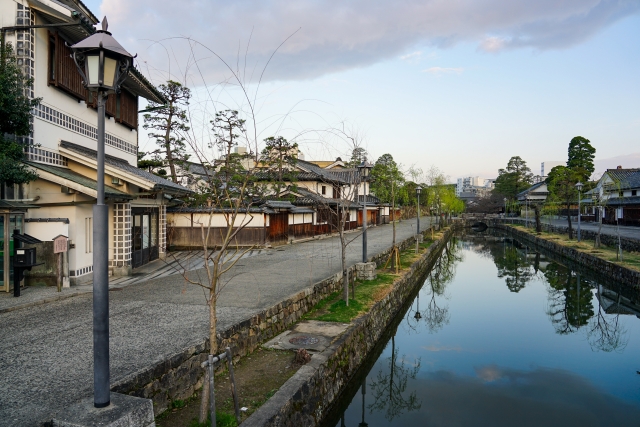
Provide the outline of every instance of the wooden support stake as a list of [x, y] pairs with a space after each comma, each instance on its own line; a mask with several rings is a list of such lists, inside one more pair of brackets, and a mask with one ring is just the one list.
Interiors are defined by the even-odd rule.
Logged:
[[228, 366], [230, 377], [232, 395], [234, 400], [234, 406], [237, 424], [240, 425], [241, 420], [240, 417], [239, 403], [237, 393], [235, 382], [234, 370], [233, 369], [232, 356], [230, 347], [226, 347], [226, 352], [227, 356]]
[[209, 396], [209, 371], [210, 370], [206, 369], [202, 387], [202, 391], [201, 402], [199, 417], [199, 423], [202, 424], [206, 423], [208, 410], [207, 412]]
[[63, 253], [61, 252], [56, 254], [57, 258], [57, 291], [60, 292], [62, 291], [63, 273]]

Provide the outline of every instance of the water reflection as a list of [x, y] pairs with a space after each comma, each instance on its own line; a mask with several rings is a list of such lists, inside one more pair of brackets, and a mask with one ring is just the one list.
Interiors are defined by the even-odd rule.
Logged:
[[430, 333], [436, 333], [445, 325], [449, 323], [449, 310], [446, 301], [448, 298], [445, 293], [447, 285], [454, 279], [456, 271], [456, 265], [463, 261], [462, 251], [457, 238], [454, 238], [446, 244], [441, 255], [436, 261], [426, 279], [423, 289], [430, 298], [425, 308], [421, 311], [419, 307], [419, 293], [416, 299], [416, 307], [414, 311], [413, 304], [407, 314], [407, 319], [405, 323], [411, 330], [417, 330], [423, 321]]
[[463, 236], [449, 243], [425, 280], [423, 286], [379, 357], [367, 363], [372, 368], [355, 379], [350, 396], [343, 397], [344, 406], [328, 417], [325, 426], [395, 426], [418, 425], [440, 426], [463, 425], [486, 426], [581, 426], [637, 425], [640, 418], [640, 378], [637, 361], [640, 345], [636, 338], [640, 336], [640, 304], [637, 291], [605, 281], [595, 273], [583, 270], [569, 261], [560, 261], [553, 255], [504, 236], [485, 233]]
[[416, 391], [407, 392], [407, 384], [409, 379], [414, 380], [420, 369], [420, 358], [408, 363], [405, 354], [398, 360], [398, 351], [395, 345], [395, 335], [391, 339], [392, 347], [391, 356], [387, 358], [387, 366], [383, 369], [379, 370], [375, 379], [371, 382], [372, 396], [374, 401], [368, 407], [371, 412], [382, 412], [386, 420], [391, 421], [404, 412], [408, 412], [420, 409], [421, 403], [416, 394]]
[[627, 345], [628, 341], [628, 335], [626, 330], [620, 321], [620, 314], [630, 314], [640, 317], [640, 306], [636, 303], [614, 291], [607, 289], [603, 285], [598, 285], [597, 297], [598, 305], [598, 309], [595, 316], [590, 319], [587, 336], [592, 349], [607, 352], [622, 352]]
[[556, 333], [561, 334], [573, 333], [587, 324], [590, 318], [594, 315], [594, 311], [592, 301], [592, 291], [593, 283], [586, 280], [581, 280], [579, 272], [576, 274], [568, 268], [556, 263], [551, 263], [544, 272], [548, 285], [548, 308], [547, 313], [555, 329]]

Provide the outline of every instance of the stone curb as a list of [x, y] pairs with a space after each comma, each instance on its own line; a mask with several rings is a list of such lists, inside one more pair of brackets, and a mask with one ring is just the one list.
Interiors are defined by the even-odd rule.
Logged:
[[93, 292], [87, 291], [76, 291], [71, 293], [28, 302], [17, 305], [12, 307], [8, 307], [0, 309], [0, 314], [22, 309], [36, 306], [66, 299], [81, 295], [90, 294]]

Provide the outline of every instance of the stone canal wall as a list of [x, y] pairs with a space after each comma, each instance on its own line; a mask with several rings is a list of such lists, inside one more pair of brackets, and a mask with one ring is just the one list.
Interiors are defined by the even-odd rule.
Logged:
[[518, 238], [532, 243], [543, 248], [594, 271], [599, 275], [603, 275], [613, 280], [618, 283], [630, 286], [637, 290], [640, 290], [640, 272], [635, 271], [586, 253], [562, 245], [545, 239], [540, 238], [532, 234], [504, 224], [494, 224], [492, 227], [506, 231]]
[[262, 408], [243, 422], [242, 426], [251, 427], [299, 426], [312, 427], [319, 424], [331, 406], [337, 403], [341, 394], [388, 328], [422, 284], [425, 275], [440, 255], [444, 246], [454, 232], [449, 228], [438, 241], [431, 245], [427, 252], [417, 261], [395, 282], [392, 290], [385, 298], [374, 305], [368, 314], [355, 320], [349, 328], [321, 354], [314, 354], [309, 364], [302, 367], [295, 376], [284, 385], [282, 390], [290, 396], [274, 408]]
[[[633, 239], [625, 237], [620, 237], [620, 245], [624, 251], [635, 252], [640, 252], [640, 240]], [[563, 226], [550, 224], [541, 222], [543, 232], [544, 231], [564, 235], [568, 235], [568, 226]], [[618, 237], [614, 235], [600, 233], [600, 240], [603, 245], [610, 247], [617, 247], [618, 243]], [[488, 224], [503, 225], [517, 224], [524, 225], [525, 221], [524, 219], [514, 218], [514, 219], [482, 221]], [[595, 241], [597, 234], [596, 232], [589, 230], [581, 229], [581, 238], [584, 240], [588, 240]], [[577, 223], [573, 222], [572, 226], [575, 239], [577, 231]], [[534, 227], [534, 223], [529, 220], [530, 226]], [[477, 222], [473, 221], [469, 220], [469, 222]]]
[[[194, 345], [151, 365], [142, 371], [133, 374], [113, 384], [112, 391], [152, 399], [156, 416], [168, 409], [172, 401], [188, 399], [201, 387], [204, 371], [199, 365], [206, 359], [208, 352], [208, 339], [203, 338], [201, 342]], [[218, 349], [230, 347], [236, 359], [254, 351], [262, 343], [278, 335], [296, 322], [316, 304], [333, 293], [342, 289], [341, 274], [336, 274], [247, 319], [218, 333]], [[387, 261], [391, 248], [369, 259], [379, 265]], [[415, 246], [415, 238], [410, 238], [399, 243], [398, 248], [402, 250]], [[355, 266], [348, 268], [348, 275], [351, 280], [356, 271]], [[431, 247], [429, 253], [433, 253], [436, 246], [441, 247], [442, 239]], [[432, 228], [423, 231], [425, 237], [431, 234]], [[421, 260], [419, 265], [423, 265], [427, 261]], [[411, 274], [416, 270], [412, 267]]]

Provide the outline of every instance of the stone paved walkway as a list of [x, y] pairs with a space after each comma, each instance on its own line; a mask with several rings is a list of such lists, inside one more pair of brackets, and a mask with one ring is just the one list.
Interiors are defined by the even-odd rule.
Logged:
[[[23, 293], [34, 305], [0, 313], [0, 426], [33, 426], [51, 418], [52, 413], [92, 394], [93, 381], [92, 340], [92, 299], [88, 286], [85, 291], [73, 288], [64, 291], [81, 293], [74, 297], [36, 305], [56, 290], [29, 288]], [[154, 270], [143, 280], [112, 282], [110, 296], [110, 332], [111, 382], [115, 383], [123, 378], [201, 341], [207, 334], [208, 312], [202, 288], [186, 283], [180, 274], [171, 274], [164, 266]], [[340, 271], [340, 243], [338, 237], [333, 237], [259, 251], [249, 258], [241, 260], [228, 274], [218, 305], [219, 329], [224, 329]], [[392, 226], [373, 227], [368, 231], [369, 255], [376, 255], [391, 246]], [[361, 257], [360, 231], [348, 234], [355, 239], [348, 248], [348, 265], [359, 262]], [[397, 224], [397, 241], [404, 240], [415, 233], [415, 221], [407, 220]], [[193, 269], [189, 278], [204, 278], [204, 269]], [[422, 217], [421, 227], [428, 228], [430, 220]], [[13, 296], [1, 295], [0, 303]]]

